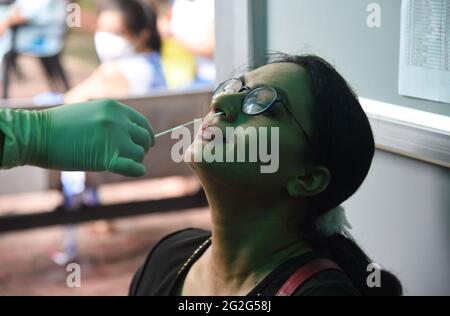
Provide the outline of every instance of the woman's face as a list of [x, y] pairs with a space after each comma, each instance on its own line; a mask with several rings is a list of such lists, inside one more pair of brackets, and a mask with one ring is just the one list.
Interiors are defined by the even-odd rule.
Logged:
[[[186, 154], [185, 159], [205, 185], [209, 180], [237, 188], [251, 190], [260, 193], [265, 191], [273, 193], [285, 191], [287, 182], [295, 175], [302, 174], [308, 165], [311, 148], [307, 140], [292, 115], [296, 118], [308, 135], [312, 134], [311, 114], [313, 103], [308, 75], [301, 66], [289, 63], [278, 63], [266, 65], [246, 74], [243, 78], [247, 87], [253, 88], [259, 85], [267, 85], [275, 88], [281, 101], [290, 109], [292, 116], [282, 104], [277, 102], [271, 107], [271, 111], [254, 116], [248, 115], [242, 111], [242, 104], [248, 90], [220, 96], [211, 102], [211, 112], [224, 112], [226, 115], [206, 120]], [[249, 130], [257, 131], [256, 135], [248, 132], [249, 137], [243, 137], [245, 145], [245, 162], [228, 162], [227, 155], [234, 156], [236, 161], [240, 149], [238, 143], [216, 137], [212, 140], [211, 134], [214, 128], [220, 129], [225, 136], [227, 127], [237, 128], [241, 127], [244, 131]], [[210, 153], [213, 143], [216, 144], [223, 143], [223, 162], [190, 162], [201, 152], [205, 156], [205, 150]], [[279, 162], [275, 172], [271, 173], [263, 173], [261, 167], [270, 164], [261, 156], [263, 152], [270, 154], [272, 161], [278, 158]], [[269, 151], [257, 146], [257, 162], [249, 162], [249, 154], [255, 150], [250, 143], [257, 144], [263, 139], [267, 140]], [[266, 137], [259, 133], [263, 128], [267, 128], [268, 133]], [[244, 133], [237, 131], [236, 135], [242, 136]], [[278, 127], [279, 137], [275, 136]], [[210, 125], [214, 127], [203, 129]], [[276, 149], [278, 143], [278, 150], [269, 150]]]
[[127, 27], [123, 16], [121, 12], [117, 10], [105, 10], [100, 13], [97, 20], [96, 32], [101, 33], [101, 32], [113, 34], [122, 38], [132, 45], [135, 51], [142, 51], [147, 49], [146, 45], [150, 32], [146, 30], [137, 35], [132, 33]]
[[133, 36], [127, 29], [124, 21], [122, 16], [120, 12], [115, 10], [107, 10], [101, 12], [98, 17], [96, 31], [99, 32], [105, 32], [110, 33], [129, 39]]

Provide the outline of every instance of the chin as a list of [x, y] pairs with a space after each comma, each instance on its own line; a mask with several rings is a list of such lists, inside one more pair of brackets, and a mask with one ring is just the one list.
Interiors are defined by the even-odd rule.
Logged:
[[202, 153], [205, 145], [205, 141], [200, 140], [196, 140], [189, 146], [184, 155], [184, 162], [198, 175], [205, 173], [215, 173], [215, 170], [222, 169], [225, 167], [226, 163], [216, 162], [208, 162], [203, 159], [197, 160], [194, 158], [202, 157]]
[[[203, 134], [199, 133], [184, 154], [184, 160], [199, 178], [202, 182], [211, 180], [222, 183], [227, 186], [248, 186], [257, 187], [261, 185], [261, 182], [266, 183], [271, 183], [278, 178], [278, 174], [267, 174], [261, 173], [261, 168], [263, 164], [259, 161], [251, 162], [226, 162], [227, 153], [231, 156], [238, 158], [234, 155], [237, 150], [236, 143], [226, 141], [222, 139], [211, 139], [209, 134]], [[205, 154], [216, 145], [221, 146], [222, 153], [219, 154], [222, 159], [213, 160], [218, 157], [211, 156], [209, 160], [205, 158]], [[244, 157], [249, 157], [248, 151]]]
[[259, 171], [259, 164], [255, 163], [247, 163], [205, 162], [207, 161], [196, 162], [194, 159], [196, 152], [195, 147], [191, 145], [185, 154], [185, 161], [191, 169], [196, 175], [204, 186], [214, 183], [223, 188], [228, 188], [233, 191], [238, 188], [243, 189], [254, 189], [260, 186], [264, 182], [263, 177]]

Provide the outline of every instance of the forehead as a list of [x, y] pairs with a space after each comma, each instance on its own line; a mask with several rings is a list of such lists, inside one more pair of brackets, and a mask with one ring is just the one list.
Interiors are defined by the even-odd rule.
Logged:
[[249, 72], [247, 76], [253, 79], [267, 80], [267, 81], [272, 83], [285, 81], [283, 80], [289, 78], [294, 79], [292, 78], [300, 79], [305, 72], [303, 68], [299, 65], [291, 63], [275, 63], [271, 64], [265, 65], [255, 70]]
[[311, 126], [309, 126], [311, 113], [313, 104], [313, 99], [311, 91], [311, 85], [308, 74], [304, 68], [299, 65], [291, 63], [277, 63], [273, 64], [268, 64], [248, 73], [245, 77], [247, 82], [246, 83], [249, 87], [259, 84], [265, 84], [273, 86], [285, 93], [281, 97], [287, 98], [288, 105], [298, 120], [304, 125], [305, 129], [310, 130]]
[[103, 31], [107, 32], [116, 33], [124, 32], [124, 26], [122, 14], [117, 10], [106, 10], [102, 12], [98, 15], [97, 22], [97, 31]]

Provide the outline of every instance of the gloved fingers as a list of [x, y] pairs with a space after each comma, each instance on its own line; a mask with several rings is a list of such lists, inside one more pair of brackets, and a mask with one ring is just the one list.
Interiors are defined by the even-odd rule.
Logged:
[[133, 160], [137, 162], [141, 162], [143, 161], [145, 156], [145, 152], [144, 148], [140, 146], [133, 143], [131, 143], [126, 146], [126, 147], [121, 149], [120, 152], [120, 156], [128, 158]]
[[129, 109], [128, 111], [130, 120], [148, 131], [150, 132], [148, 133], [152, 133], [152, 128], [147, 118], [140, 113], [129, 107], [128, 108]]
[[130, 136], [134, 143], [144, 148], [145, 152], [148, 152], [149, 148], [154, 144], [151, 141], [150, 133], [145, 129], [133, 123], [130, 125], [129, 132]]
[[132, 177], [139, 177], [145, 175], [146, 171], [146, 167], [141, 163], [139, 163], [131, 159], [123, 157], [117, 157], [112, 160], [112, 161], [109, 168], [109, 171], [125, 176]]

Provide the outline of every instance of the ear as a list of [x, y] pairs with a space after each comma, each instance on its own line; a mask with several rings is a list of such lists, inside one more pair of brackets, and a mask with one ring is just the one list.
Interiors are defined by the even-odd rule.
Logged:
[[289, 195], [294, 198], [303, 197], [308, 197], [316, 195], [322, 192], [327, 188], [329, 184], [331, 179], [331, 175], [329, 171], [326, 167], [322, 166], [314, 167], [314, 169], [309, 171], [305, 169], [302, 169], [297, 176], [289, 181], [286, 186]]

